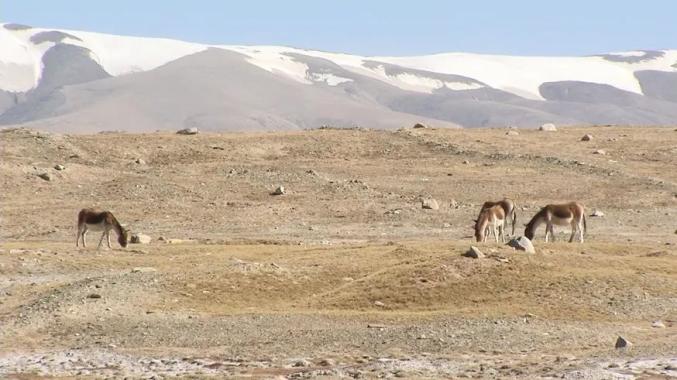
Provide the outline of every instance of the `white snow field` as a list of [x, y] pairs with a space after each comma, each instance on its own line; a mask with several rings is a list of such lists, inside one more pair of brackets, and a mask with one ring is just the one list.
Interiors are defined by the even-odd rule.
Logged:
[[[481, 83], [529, 99], [542, 100], [538, 87], [545, 82], [576, 81], [610, 85], [619, 89], [642, 94], [642, 89], [634, 75], [634, 71], [649, 70], [677, 72], [677, 50], [660, 51], [660, 56], [641, 59], [646, 53], [641, 51], [615, 52], [607, 55], [622, 59], [610, 60], [602, 56], [574, 57], [528, 57], [457, 53], [448, 53], [409, 57], [368, 57], [275, 46], [246, 46], [210, 45], [167, 39], [134, 37], [68, 30], [56, 30], [74, 37], [64, 37], [60, 42], [88, 48], [91, 56], [109, 75], [116, 76], [153, 69], [176, 59], [214, 47], [233, 51], [246, 55], [248, 62], [267, 71], [306, 84], [319, 82], [333, 87], [352, 80], [330, 72], [311, 72], [309, 66], [287, 54], [301, 54], [331, 61], [344, 70], [371, 77], [405, 90], [426, 93], [445, 87], [451, 90], [468, 90], [484, 87]], [[0, 26], [0, 91], [25, 92], [38, 85], [42, 71], [42, 56], [56, 42], [46, 41], [36, 44], [30, 38], [42, 32], [56, 31], [42, 28], [10, 29]], [[466, 77], [482, 83], [443, 80], [432, 74], [448, 74]], [[382, 65], [365, 65], [365, 61], [378, 62], [399, 66], [403, 70], [395, 74], [389, 74]], [[408, 68], [417, 72], [406, 72]], [[427, 76], [423, 71], [432, 73]]]

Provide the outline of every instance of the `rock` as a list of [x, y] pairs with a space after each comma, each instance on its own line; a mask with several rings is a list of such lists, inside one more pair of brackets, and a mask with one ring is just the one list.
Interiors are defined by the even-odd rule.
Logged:
[[413, 127], [415, 129], [423, 129], [427, 128], [426, 126], [420, 123], [416, 123]]
[[466, 165], [471, 163], [468, 161], [470, 160], [464, 160], [462, 163]]
[[65, 166], [60, 164], [58, 164], [54, 166], [54, 169], [60, 171], [65, 170]]
[[279, 186], [270, 194], [273, 195], [284, 195], [286, 192], [284, 187], [283, 186]]
[[581, 141], [591, 141], [593, 138], [594, 137], [590, 134], [585, 134], [581, 139]]
[[665, 324], [660, 320], [657, 320], [653, 322], [652, 325], [653, 328], [666, 328]]
[[304, 359], [303, 359], [296, 361], [293, 365], [293, 367], [307, 367], [311, 365], [312, 364], [308, 361]]
[[381, 307], [385, 307], [385, 304], [383, 302], [379, 301], [375, 301], [374, 304], [376, 306]]
[[594, 210], [590, 215], [592, 217], [604, 217], [604, 213], [602, 211], [598, 210]]
[[131, 238], [130, 242], [134, 244], [147, 244], [151, 243], [152, 239], [150, 236], [144, 234], [138, 233], [136, 233], [131, 236]]
[[194, 135], [199, 133], [198, 128], [194, 127], [190, 127], [192, 128], [188, 128], [182, 129], [176, 132], [177, 134], [186, 135]]
[[542, 125], [539, 128], [540, 131], [545, 131], [552, 132], [557, 131], [557, 129], [555, 125], [551, 123], [546, 123]]
[[518, 250], [521, 250], [526, 252], [527, 253], [535, 253], [535, 251], [534, 247], [532, 243], [528, 238], [524, 236], [519, 236], [521, 237], [514, 238], [506, 244]]
[[146, 163], [146, 161], [141, 158], [137, 158], [135, 161], [135, 163], [141, 165], [145, 165]]
[[336, 365], [336, 363], [333, 359], [327, 358], [320, 360], [318, 364], [325, 367], [334, 366]]
[[38, 177], [44, 180], [48, 181], [52, 181], [52, 177], [53, 178], [50, 173], [46, 172], [38, 175]]
[[457, 208], [455, 209], [459, 208], [459, 204], [456, 200], [452, 199], [449, 203], [449, 207], [452, 208]]
[[427, 209], [438, 210], [439, 208], [439, 206], [436, 200], [431, 198], [427, 199], [423, 199], [422, 202], [422, 207], [423, 209]]
[[514, 130], [510, 130], [506, 132], [505, 135], [510, 136], [515, 136], [519, 135], [519, 132]]
[[87, 296], [87, 298], [94, 299], [99, 299], [103, 297], [101, 295], [96, 293], [92, 293]]
[[621, 336], [618, 336], [618, 337], [615, 344], [615, 348], [617, 349], [626, 348], [633, 345], [632, 344], [629, 340], [628, 340]]
[[596, 150], [592, 153], [595, 154], [602, 155], [606, 155], [606, 151], [602, 149], [597, 149], [599, 150]]
[[134, 267], [131, 272], [134, 273], [150, 273], [157, 272], [157, 269], [153, 267]]
[[463, 256], [472, 258], [476, 259], [483, 258], [486, 256], [476, 247], [474, 246], [471, 246], [469, 250], [463, 254]]

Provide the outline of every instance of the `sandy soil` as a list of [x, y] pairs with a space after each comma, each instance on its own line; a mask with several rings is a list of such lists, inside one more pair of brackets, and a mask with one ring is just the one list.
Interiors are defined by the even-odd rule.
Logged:
[[[56, 135], [21, 129], [1, 131], [0, 378], [316, 378], [470, 378], [661, 379], [677, 376], [677, 131], [671, 128], [572, 127], [553, 132], [522, 130], [514, 137], [502, 129], [453, 130], [405, 129], [394, 132], [363, 130], [319, 130], [285, 133], [176, 135], [168, 133], [141, 134]], [[525, 254], [502, 244], [472, 242], [471, 222], [483, 201], [508, 196], [518, 203], [519, 228], [544, 204], [577, 200], [605, 216], [589, 217], [586, 243], [567, 244], [568, 232], [560, 228], [556, 243], [543, 243], [541, 229], [535, 243], [537, 254]], [[75, 218], [80, 207], [109, 208], [131, 231], [152, 236], [152, 244], [96, 250], [97, 233], [89, 233], [88, 248], [75, 248]], [[487, 255], [482, 260], [462, 257], [472, 243]], [[440, 210], [422, 209], [421, 199], [436, 199]], [[619, 334], [633, 343], [626, 349], [613, 348]], [[277, 186], [285, 186], [286, 195], [270, 195]], [[592, 142], [579, 141], [586, 132], [593, 135]], [[49, 182], [37, 176], [49, 172]]]

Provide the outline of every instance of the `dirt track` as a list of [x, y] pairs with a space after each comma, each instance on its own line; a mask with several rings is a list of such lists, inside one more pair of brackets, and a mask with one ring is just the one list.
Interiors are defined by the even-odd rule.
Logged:
[[[565, 128], [555, 133], [520, 130], [519, 136], [508, 136], [500, 129], [458, 130], [347, 131], [325, 130], [284, 133], [179, 136], [167, 133], [147, 134], [54, 135], [24, 130], [1, 131], [2, 239], [0, 260], [0, 376], [26, 378], [46, 376], [137, 377], [161, 376], [268, 377], [524, 377], [607, 378], [617, 375], [677, 377], [677, 234], [677, 132], [670, 128]], [[567, 244], [564, 230], [555, 244], [543, 244], [540, 230], [534, 256], [492, 243], [477, 245], [489, 257], [475, 260], [460, 256], [472, 243], [470, 225], [482, 201], [508, 196], [517, 200], [520, 226], [544, 204], [576, 199], [606, 215], [589, 219], [586, 244]], [[80, 207], [108, 208], [133, 231], [153, 236], [153, 244], [96, 252], [96, 233], [90, 233], [88, 250], [74, 248], [75, 218]], [[635, 343], [627, 350], [613, 349], [618, 334]], [[422, 210], [421, 198], [436, 198], [440, 210]], [[269, 195], [280, 184], [289, 191], [284, 196]], [[591, 142], [579, 141], [586, 132], [595, 136]], [[49, 171], [51, 182], [36, 176]], [[171, 244], [156, 239], [183, 239]], [[659, 319], [665, 327], [651, 327]]]

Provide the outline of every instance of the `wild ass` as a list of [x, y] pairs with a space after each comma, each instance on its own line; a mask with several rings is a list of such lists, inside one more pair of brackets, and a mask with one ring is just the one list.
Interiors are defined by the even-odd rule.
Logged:
[[490, 230], [492, 231], [497, 243], [498, 243], [500, 234], [502, 242], [505, 242], [505, 219], [506, 215], [504, 210], [499, 204], [491, 207], [482, 209], [479, 216], [475, 221], [475, 237], [478, 242], [485, 242], [489, 234]]
[[107, 239], [108, 248], [112, 248], [110, 241], [110, 231], [114, 229], [118, 236], [118, 242], [123, 248], [127, 246], [128, 238], [128, 231], [123, 228], [111, 212], [92, 209], [82, 209], [78, 215], [78, 229], [76, 239], [76, 247], [79, 247], [80, 236], [82, 239], [83, 247], [86, 247], [86, 235], [89, 230], [98, 231], [103, 231], [100, 241], [97, 248], [100, 250], [104, 237]]
[[502, 200], [494, 202], [490, 201], [485, 202], [482, 207], [480, 213], [484, 210], [493, 206], [500, 205], [504, 211], [507, 218], [504, 219], [504, 230], [507, 225], [509, 221], [512, 226], [512, 230], [511, 235], [515, 235], [515, 226], [517, 217], [516, 212], [516, 208], [515, 204], [512, 200], [507, 198], [503, 198]]
[[546, 223], [545, 241], [548, 242], [549, 234], [554, 242], [555, 239], [553, 225], [565, 226], [570, 225], [572, 230], [569, 242], [573, 242], [576, 232], [578, 232], [580, 237], [580, 242], [583, 243], [584, 239], [584, 232], [587, 233], [587, 229], [584, 206], [576, 202], [572, 202], [564, 204], [549, 204], [542, 208], [530, 221], [526, 226], [524, 235], [532, 241], [536, 230], [541, 224]]

